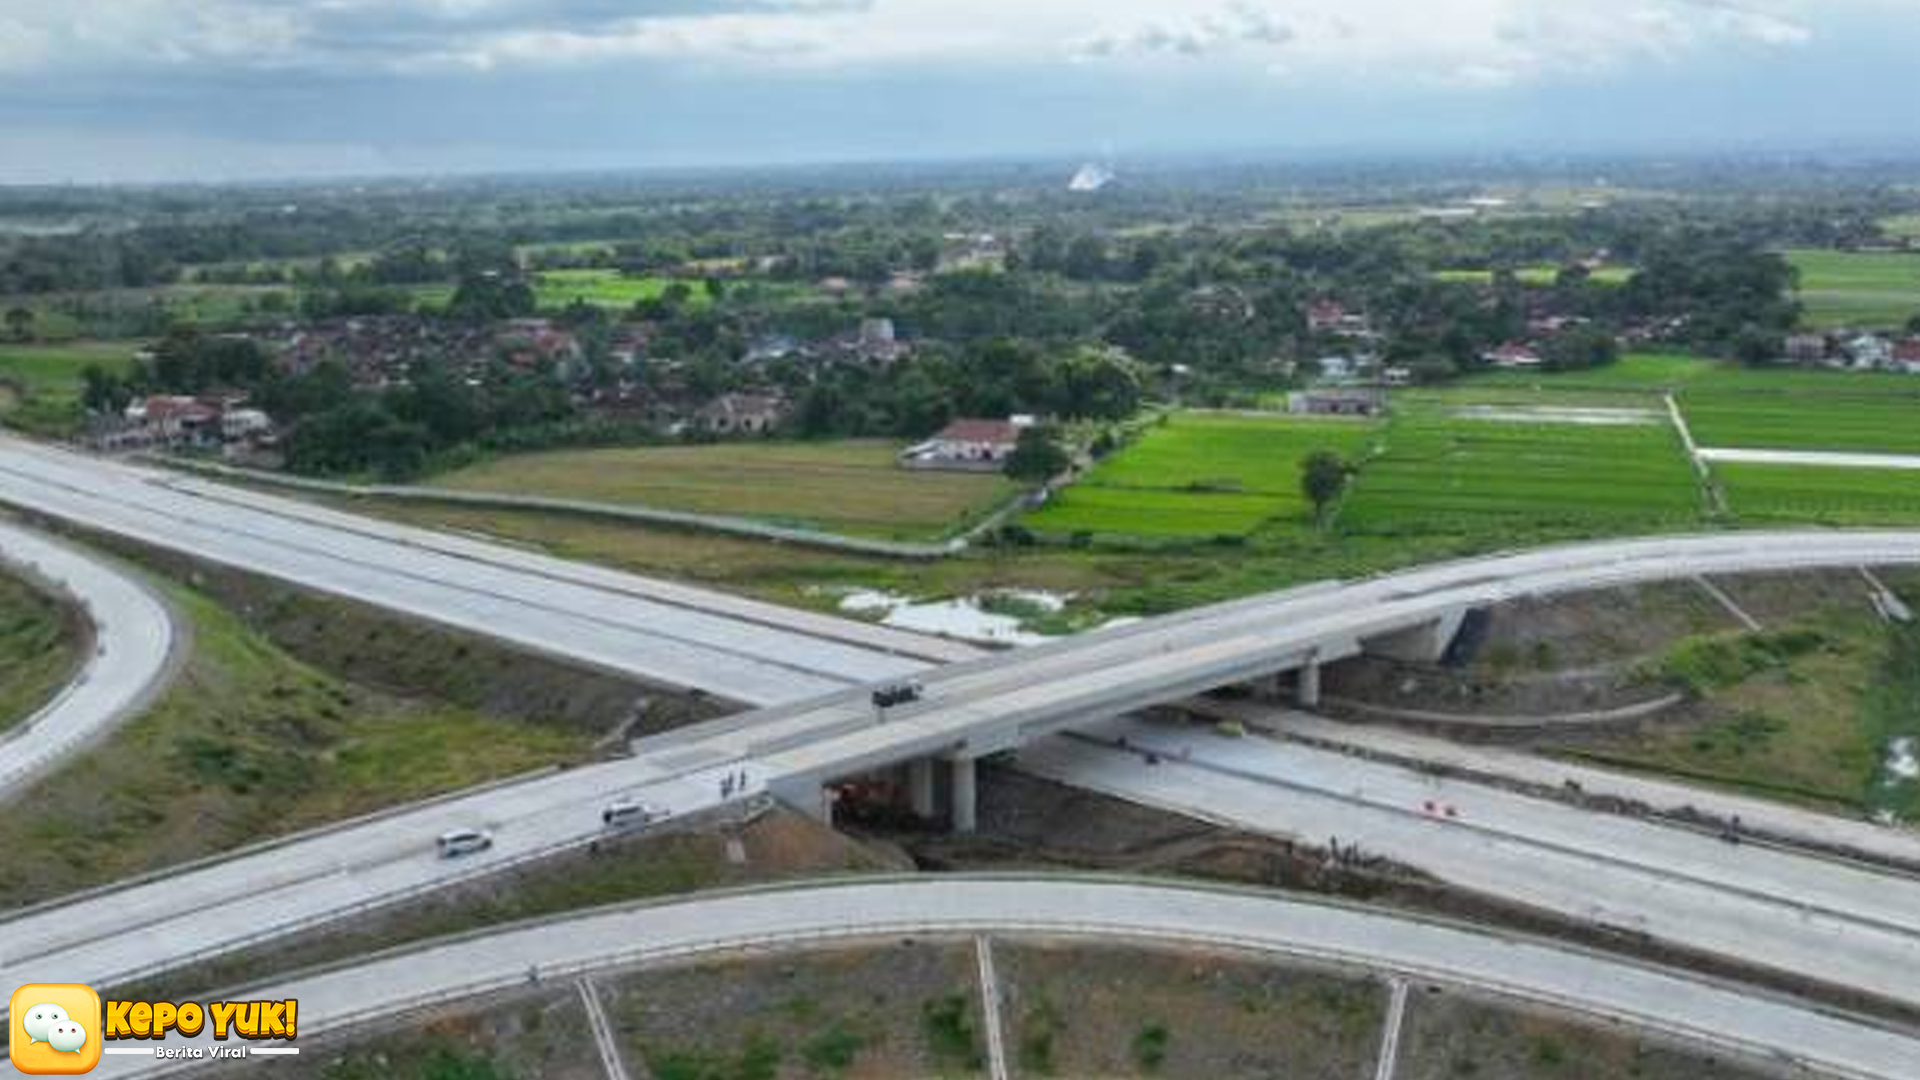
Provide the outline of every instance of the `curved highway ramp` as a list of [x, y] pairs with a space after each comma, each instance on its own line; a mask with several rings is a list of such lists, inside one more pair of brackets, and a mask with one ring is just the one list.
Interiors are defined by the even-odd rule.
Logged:
[[0, 522], [0, 564], [65, 596], [82, 608], [91, 625], [92, 649], [74, 679], [34, 715], [0, 733], [0, 803], [18, 795], [73, 754], [140, 711], [169, 679], [177, 632], [169, 608], [139, 581], [77, 550], [6, 522]]
[[[1277, 899], [1270, 894], [1124, 879], [1055, 876], [939, 877], [855, 881], [696, 896], [684, 900], [610, 909], [426, 944], [272, 982], [260, 994], [300, 1000], [298, 1046], [424, 1008], [527, 985], [741, 950], [786, 950], [913, 937], [994, 934], [1217, 948], [1368, 969], [1420, 981], [1470, 988], [1663, 1034], [1721, 1053], [1843, 1080], [1911, 1080], [1920, 1042], [1908, 1034], [1675, 971], [1524, 939], [1336, 904]], [[97, 1075], [124, 1076], [205, 1068], [205, 1061], [156, 1061], [149, 1052], [104, 1058]]]

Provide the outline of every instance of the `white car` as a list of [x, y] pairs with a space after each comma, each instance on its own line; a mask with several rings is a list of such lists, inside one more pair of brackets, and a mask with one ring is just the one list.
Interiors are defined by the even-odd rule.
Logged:
[[468, 828], [452, 830], [439, 836], [436, 842], [440, 858], [454, 858], [486, 850], [492, 846], [493, 839], [490, 833], [485, 830]]
[[624, 800], [610, 804], [603, 810], [601, 815], [604, 827], [614, 829], [636, 826], [642, 826], [666, 819], [671, 815], [669, 810], [644, 803]]

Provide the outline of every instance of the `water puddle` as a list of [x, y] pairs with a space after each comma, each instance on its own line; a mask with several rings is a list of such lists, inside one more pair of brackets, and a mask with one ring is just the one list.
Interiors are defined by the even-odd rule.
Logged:
[[1049, 636], [1023, 628], [1026, 621], [1062, 612], [1071, 597], [1035, 590], [1005, 590], [940, 601], [915, 602], [911, 597], [881, 590], [857, 589], [842, 594], [838, 607], [843, 612], [873, 619], [894, 628], [990, 644], [1029, 645], [1050, 641]]

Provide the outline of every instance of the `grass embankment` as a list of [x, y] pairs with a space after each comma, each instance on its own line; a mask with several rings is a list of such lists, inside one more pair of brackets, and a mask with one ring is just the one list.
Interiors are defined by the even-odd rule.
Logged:
[[172, 598], [193, 624], [194, 650], [177, 682], [151, 711], [28, 793], [0, 822], [0, 905], [22, 904], [322, 823], [551, 764], [584, 758], [589, 736], [574, 730], [490, 718], [470, 711], [401, 699], [343, 681], [297, 661], [248, 630], [231, 614], [196, 593], [174, 588]]
[[1204, 954], [1088, 945], [1058, 946], [1018, 943], [999, 946], [996, 958], [1008, 1004], [1007, 1048], [1023, 1076], [1111, 1077], [1164, 1075], [1176, 1077], [1276, 1076], [1360, 1076], [1371, 1072], [1387, 1005], [1382, 987], [1372, 980]]
[[1784, 253], [1800, 274], [1800, 299], [1805, 308], [1804, 321], [1809, 327], [1821, 329], [1841, 327], [1900, 328], [1920, 312], [1920, 253], [1850, 252], [1798, 248]]
[[1679, 641], [1648, 675], [1689, 692], [1694, 700], [1687, 721], [1656, 726], [1628, 735], [1607, 736], [1573, 752], [1596, 761], [1703, 781], [1758, 794], [1858, 813], [1887, 809], [1909, 821], [1920, 815], [1920, 784], [1890, 778], [1885, 768], [1888, 746], [1897, 737], [1920, 737], [1920, 629], [1886, 627], [1855, 594], [1848, 602], [1819, 606], [1795, 618], [1773, 621], [1764, 632], [1698, 636]]
[[132, 363], [133, 347], [123, 343], [88, 342], [57, 345], [0, 345], [0, 422], [30, 433], [52, 436], [66, 435], [78, 429], [83, 418], [80, 400], [84, 384], [81, 373], [91, 364], [122, 372]]
[[773, 523], [869, 537], [925, 540], [954, 533], [1009, 499], [1018, 489], [1000, 475], [909, 471], [895, 464], [899, 445], [882, 441], [860, 440], [818, 443], [759, 442], [677, 447], [572, 450], [505, 456], [436, 477], [425, 483], [462, 490], [583, 500], [677, 511], [752, 518]]
[[1401, 1037], [1397, 1076], [1402, 1080], [1715, 1080], [1761, 1080], [1774, 1074], [1733, 1064], [1706, 1052], [1681, 1049], [1618, 1025], [1593, 1025], [1570, 1017], [1522, 1010], [1456, 993], [1420, 993], [1410, 997]]
[[0, 571], [0, 736], [45, 704], [72, 676], [81, 661], [83, 630], [76, 617], [54, 599]]

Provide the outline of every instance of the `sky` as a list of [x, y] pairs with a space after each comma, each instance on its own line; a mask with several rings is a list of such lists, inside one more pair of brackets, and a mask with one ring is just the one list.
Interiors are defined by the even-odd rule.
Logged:
[[0, 183], [219, 180], [995, 157], [1097, 158], [1225, 152], [1365, 155], [1793, 150], [1920, 151], [1920, 86], [1911, 75], [1920, 49], [1920, 0], [68, 0], [0, 0]]

